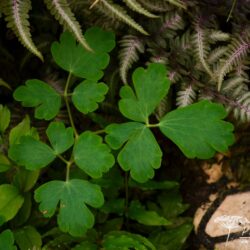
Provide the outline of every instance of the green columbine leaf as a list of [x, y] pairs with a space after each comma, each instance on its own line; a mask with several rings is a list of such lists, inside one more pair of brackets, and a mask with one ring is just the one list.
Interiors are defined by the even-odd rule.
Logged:
[[71, 147], [74, 143], [74, 133], [72, 128], [65, 128], [65, 125], [61, 122], [51, 122], [46, 132], [52, 147], [53, 148], [56, 155], [60, 154], [64, 152]]
[[89, 205], [93, 207], [98, 208], [102, 206], [104, 202], [104, 198], [99, 186], [84, 180], [73, 179], [67, 182], [61, 181], [51, 181], [44, 184], [38, 188], [35, 192], [35, 200], [40, 203], [39, 208], [45, 217], [49, 217], [53, 216], [59, 203], [60, 203], [59, 210], [58, 218], [57, 220], [59, 227], [63, 232], [67, 232], [74, 236], [83, 236], [87, 229], [91, 228], [94, 224], [94, 216], [91, 212], [86, 205]]
[[97, 83], [93, 81], [87, 80], [85, 80], [85, 81], [79, 84], [74, 90], [72, 98], [73, 103], [77, 109], [81, 112], [85, 114], [95, 111], [98, 107], [98, 103], [103, 101], [105, 97], [105, 95], [108, 91], [108, 88], [106, 84], [102, 83]]
[[105, 129], [106, 134], [107, 132], [107, 136], [105, 138], [106, 141], [112, 149], [118, 149], [129, 139], [132, 134], [137, 132], [137, 130], [141, 130], [144, 126], [143, 124], [135, 122], [127, 122], [129, 123], [117, 124], [112, 124], [108, 126]]
[[37, 140], [30, 136], [24, 136], [20, 138], [20, 142], [21, 143], [12, 145], [9, 150], [9, 157], [20, 165], [25, 167], [26, 169], [30, 170], [34, 170], [39, 169], [46, 166], [53, 161], [56, 157], [53, 151], [50, 147], [43, 143]]
[[11, 114], [9, 110], [6, 106], [0, 105], [0, 133], [4, 133], [4, 131], [8, 128], [10, 121]]
[[133, 234], [128, 232], [122, 231], [113, 231], [104, 236], [103, 242], [103, 246], [105, 250], [119, 250], [117, 249], [128, 250], [132, 249], [141, 250], [157, 250], [154, 246], [149, 240], [142, 236], [137, 234]]
[[141, 68], [137, 68], [134, 72], [132, 77], [134, 85], [135, 93], [130, 86], [124, 86], [121, 90], [120, 95], [122, 99], [120, 100], [119, 104], [119, 108], [122, 114], [126, 117], [134, 121], [147, 122], [149, 116], [154, 110], [160, 102], [163, 97], [167, 94], [170, 84], [169, 80], [167, 78], [167, 74], [165, 66], [161, 64], [154, 63], [149, 65], [147, 69]]
[[18, 211], [21, 207], [23, 203], [24, 199], [19, 193], [18, 189], [14, 186], [9, 184], [4, 184], [0, 186], [0, 225], [5, 222], [10, 220], [16, 215]]
[[154, 211], [148, 211], [141, 205], [139, 201], [132, 201], [129, 208], [128, 213], [129, 218], [133, 219], [142, 224], [152, 226], [160, 226], [165, 225], [163, 226], [169, 225], [172, 223], [166, 219], [158, 214]]
[[227, 113], [222, 105], [212, 103], [205, 100], [173, 111], [164, 116], [161, 120], [159, 126], [162, 133], [172, 140], [181, 150], [187, 157], [192, 158], [197, 157], [203, 159], [211, 158], [215, 153], [216, 151], [223, 152], [227, 151], [229, 146], [234, 142], [233, 129], [233, 124], [221, 120], [226, 117]]
[[94, 49], [94, 52], [88, 51], [82, 47], [82, 45], [76, 43], [75, 39], [70, 33], [66, 32], [61, 35], [60, 42], [53, 42], [51, 49], [53, 57], [57, 64], [65, 70], [70, 72], [75, 75], [79, 77], [85, 78], [90, 80], [97, 81], [102, 78], [103, 74], [102, 70], [105, 69], [109, 62], [109, 57], [108, 53], [114, 48], [115, 44], [115, 38], [113, 33], [107, 32], [100, 29], [100, 28], [95, 27], [87, 30], [84, 36], [86, 40], [90, 47]]
[[32, 79], [34, 80], [30, 80], [26, 81], [26, 86], [21, 86], [16, 89], [14, 93], [14, 97], [16, 101], [21, 101], [23, 106], [26, 107], [36, 107], [35, 112], [35, 117], [38, 119], [42, 119], [49, 120], [55, 117], [58, 113], [60, 109], [61, 103], [61, 98], [59, 94], [50, 86], [44, 82], [36, 79]]
[[15, 241], [20, 249], [20, 250], [35, 249], [41, 249], [42, 243], [41, 235], [40, 235], [34, 227], [30, 226], [26, 226], [14, 232]]
[[118, 161], [123, 170], [126, 171], [131, 170], [131, 177], [138, 182], [142, 183], [147, 181], [148, 179], [153, 178], [154, 174], [154, 169], [160, 168], [162, 154], [161, 150], [155, 138], [150, 129], [144, 126], [139, 129], [131, 135], [128, 141], [125, 145], [120, 152], [118, 156]]
[[111, 51], [112, 51], [115, 46], [115, 37], [114, 33], [105, 31], [98, 27], [90, 27], [85, 33], [85, 35], [84, 35], [89, 44], [91, 44], [91, 48], [93, 49], [95, 53], [102, 53], [106, 52], [107, 53]]
[[10, 232], [12, 231], [8, 229], [4, 231], [0, 234], [0, 249], [3, 250], [15, 250], [17, 249], [15, 245], [14, 247], [14, 237], [12, 232]]
[[29, 135], [38, 140], [39, 139], [39, 135], [35, 127], [30, 127], [30, 120], [29, 116], [26, 115], [25, 117], [18, 125], [11, 129], [9, 136], [9, 143], [10, 145], [14, 144], [18, 144], [20, 142], [20, 138], [23, 136], [25, 136]]
[[81, 169], [93, 178], [98, 178], [102, 177], [102, 174], [106, 172], [114, 165], [115, 161], [113, 156], [110, 152], [110, 148], [105, 144], [102, 143], [102, 138], [99, 136], [89, 131], [86, 131], [80, 135], [74, 147], [73, 151], [75, 162]]

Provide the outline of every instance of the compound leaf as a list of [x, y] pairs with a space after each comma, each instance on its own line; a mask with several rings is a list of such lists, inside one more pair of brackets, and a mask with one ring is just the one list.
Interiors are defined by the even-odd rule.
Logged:
[[206, 100], [188, 106], [183, 108], [180, 108], [169, 113], [162, 118], [159, 124], [160, 129], [164, 135], [171, 139], [181, 150], [188, 158], [192, 158], [197, 157], [203, 159], [207, 159], [212, 157], [216, 151], [225, 152], [234, 141], [233, 128], [232, 124], [221, 120], [226, 117], [227, 113], [222, 105], [212, 103]]
[[134, 132], [135, 134], [137, 130], [141, 130], [144, 126], [143, 124], [135, 122], [127, 122], [129, 123], [117, 124], [112, 124], [106, 127], [105, 130], [107, 134], [107, 135], [105, 138], [106, 141], [112, 149], [119, 149], [130, 137]]
[[105, 95], [108, 91], [108, 88], [106, 84], [102, 83], [97, 83], [93, 81], [87, 80], [85, 80], [85, 81], [81, 83], [75, 88], [73, 93], [72, 98], [73, 103], [77, 109], [81, 112], [85, 114], [95, 111], [98, 107], [98, 103], [103, 101], [105, 97]]
[[133, 219], [142, 224], [152, 226], [160, 226], [165, 225], [163, 226], [169, 225], [172, 223], [154, 211], [148, 211], [142, 206], [138, 200], [136, 201], [132, 201], [129, 208], [128, 213], [129, 218]]
[[133, 234], [125, 231], [113, 231], [104, 236], [103, 243], [104, 249], [107, 250], [119, 250], [117, 249], [128, 250], [132, 249], [139, 250], [157, 250], [154, 246], [149, 240], [142, 236], [137, 234]]
[[42, 119], [49, 120], [55, 117], [58, 113], [60, 109], [61, 103], [61, 98], [59, 94], [50, 86], [44, 82], [36, 79], [26, 81], [26, 86], [21, 86], [16, 89], [14, 93], [14, 97], [16, 101], [21, 101], [23, 106], [26, 107], [36, 107], [35, 112], [35, 117], [38, 119]]
[[48, 137], [55, 154], [57, 155], [62, 153], [64, 152], [71, 147], [74, 143], [74, 139], [73, 130], [71, 127], [67, 128], [65, 128], [65, 125], [61, 122], [51, 122], [49, 126], [46, 131], [46, 133]]
[[123, 170], [126, 171], [131, 170], [131, 177], [138, 182], [142, 183], [146, 181], [154, 176], [154, 169], [160, 168], [162, 154], [161, 150], [155, 138], [150, 129], [145, 126], [142, 126], [141, 129], [137, 129], [130, 137], [128, 141], [125, 145], [120, 152], [118, 156], [118, 161]]
[[102, 143], [102, 138], [99, 136], [89, 131], [86, 131], [80, 135], [74, 147], [73, 151], [75, 162], [81, 169], [93, 178], [98, 178], [102, 177], [102, 174], [106, 172], [114, 165], [115, 161], [113, 156], [110, 152], [110, 148], [105, 144]]
[[19, 193], [18, 189], [14, 186], [9, 184], [4, 184], [0, 186], [0, 225], [5, 222], [10, 220], [16, 215], [18, 211], [21, 207], [23, 203], [24, 199]]
[[141, 68], [137, 68], [134, 72], [132, 77], [134, 85], [135, 94], [131, 87], [127, 86], [122, 87], [120, 93], [121, 99], [119, 103], [119, 108], [122, 114], [126, 117], [132, 120], [142, 122], [147, 122], [149, 116], [154, 110], [161, 100], [168, 92], [170, 84], [169, 80], [167, 78], [167, 72], [165, 66], [161, 64], [153, 63], [149, 65], [147, 69]]
[[40, 203], [39, 208], [45, 217], [49, 217], [53, 216], [57, 207], [58, 203], [60, 203], [58, 216], [57, 220], [59, 227], [63, 232], [67, 232], [74, 236], [83, 236], [87, 229], [91, 228], [94, 224], [94, 216], [86, 205], [89, 205], [93, 207], [98, 208], [102, 206], [104, 202], [104, 198], [99, 186], [84, 180], [73, 179], [67, 182], [61, 181], [51, 181], [44, 184], [38, 188], [35, 192], [35, 200]]
[[95, 81], [99, 80], [103, 75], [102, 69], [105, 69], [109, 62], [109, 57], [108, 53], [114, 48], [115, 44], [115, 38], [113, 33], [104, 31], [96, 27], [94, 27], [87, 30], [84, 36], [86, 40], [90, 47], [94, 49], [94, 52], [89, 51], [84, 48], [79, 44], [77, 44], [74, 38], [70, 33], [66, 32], [62, 34], [60, 38], [60, 43], [55, 41], [52, 45], [51, 49], [53, 57], [57, 64], [65, 70], [70, 72], [76, 76], [84, 78]]
[[5, 250], [15, 250], [17, 249], [15, 245], [14, 247], [14, 237], [12, 232], [10, 232], [12, 231], [8, 229], [4, 231], [0, 234], [0, 249]]
[[20, 142], [21, 143], [12, 145], [9, 150], [9, 157], [13, 160], [18, 164], [24, 166], [25, 166], [26, 169], [30, 170], [34, 170], [39, 169], [46, 166], [54, 160], [56, 156], [51, 148], [45, 144], [37, 140], [30, 136], [24, 136], [20, 138]]

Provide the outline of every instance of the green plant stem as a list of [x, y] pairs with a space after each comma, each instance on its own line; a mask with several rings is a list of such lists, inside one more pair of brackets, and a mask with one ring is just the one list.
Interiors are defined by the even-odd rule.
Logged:
[[71, 160], [70, 163], [69, 161], [66, 167], [66, 177], [65, 181], [68, 182], [69, 180], [70, 168], [72, 164]]
[[66, 160], [63, 156], [59, 155], [57, 155], [58, 158], [62, 160], [65, 164], [68, 164], [70, 162]]
[[106, 132], [105, 131], [104, 128], [103, 130], [98, 130], [93, 133], [97, 134], [101, 134]]
[[235, 8], [237, 1], [238, 0], [233, 0], [232, 6], [229, 13], [227, 19], [227, 23], [229, 21], [232, 16], [233, 11]]
[[78, 138], [78, 136], [79, 136], [75, 127], [74, 121], [72, 115], [69, 102], [68, 99], [68, 90], [71, 78], [71, 71], [68, 76], [64, 91], [64, 98], [68, 114], [70, 122], [71, 125], [74, 131], [75, 137]]
[[145, 125], [149, 128], [159, 127], [159, 123], [155, 124], [147, 124]]

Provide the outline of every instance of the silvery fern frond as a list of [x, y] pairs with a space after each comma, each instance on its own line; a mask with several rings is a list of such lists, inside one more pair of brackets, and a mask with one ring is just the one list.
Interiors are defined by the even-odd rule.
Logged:
[[138, 2], [135, 0], [123, 0], [128, 7], [136, 12], [140, 13], [141, 14], [150, 18], [158, 18], [158, 16], [150, 12], [146, 9]]
[[228, 47], [228, 51], [226, 53], [226, 59], [222, 62], [221, 62], [217, 75], [217, 87], [220, 92], [224, 78], [228, 72], [229, 73], [232, 70], [238, 65], [245, 59], [250, 49], [250, 39], [244, 39], [240, 37], [238, 37], [233, 39], [231, 43]]
[[31, 9], [31, 1], [29, 0], [1, 0], [0, 5], [0, 7], [5, 16], [5, 20], [7, 21], [7, 27], [12, 29], [12, 30], [15, 34], [24, 47], [26, 47], [30, 52], [38, 57], [43, 61], [43, 57], [42, 55], [32, 40], [31, 36], [29, 18], [29, 14], [28, 14]]
[[181, 8], [186, 9], [186, 7], [185, 3], [179, 0], [163, 0], [170, 3], [171, 4], [176, 6], [177, 7]]
[[117, 4], [114, 4], [112, 1], [108, 0], [99, 0], [93, 7], [100, 5], [105, 9], [109, 12], [116, 16], [116, 18], [129, 25], [141, 33], [145, 35], [149, 35], [148, 34], [141, 25], [136, 22], [131, 16], [129, 16], [124, 8]]
[[50, 11], [51, 13], [59, 22], [62, 25], [73, 34], [79, 43], [88, 50], [92, 52], [92, 50], [88, 44], [83, 36], [81, 27], [71, 10], [67, 1], [68, 0], [44, 0], [45, 3], [47, 7]]
[[179, 91], [177, 92], [177, 96], [176, 103], [178, 107], [183, 107], [187, 106], [191, 104], [195, 101], [196, 97], [196, 93], [193, 86], [190, 84], [184, 87]]
[[120, 43], [121, 49], [119, 53], [120, 63], [120, 75], [122, 80], [126, 85], [127, 81], [127, 75], [128, 71], [134, 62], [138, 61], [139, 59], [139, 53], [143, 53], [144, 51], [144, 44], [143, 42], [139, 37], [131, 35], [127, 35], [122, 38], [122, 40], [118, 43]]
[[206, 31], [202, 24], [202, 19], [198, 17], [194, 24], [195, 32], [195, 33], [193, 36], [194, 51], [197, 58], [200, 63], [205, 71], [211, 78], [212, 80], [214, 77], [214, 75], [210, 67], [207, 62], [207, 58], [209, 53], [210, 47], [209, 47], [207, 42]]

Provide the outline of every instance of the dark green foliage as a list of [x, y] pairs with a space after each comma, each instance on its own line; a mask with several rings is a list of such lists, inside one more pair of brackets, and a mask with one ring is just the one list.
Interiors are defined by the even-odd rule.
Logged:
[[[5, 0], [0, 3], [0, 12], [23, 45], [32, 53], [46, 61], [42, 64], [19, 48], [14, 52], [4, 36], [0, 38], [0, 84], [1, 96], [6, 96], [15, 105], [0, 105], [0, 222], [2, 226], [0, 232], [0, 248], [25, 250], [29, 248], [105, 250], [131, 249], [176, 250], [185, 248], [184, 244], [192, 229], [191, 219], [182, 216], [189, 206], [183, 202], [179, 190], [180, 177], [173, 178], [166, 173], [165, 165], [173, 149], [168, 147], [170, 139], [186, 157], [205, 159], [213, 157], [216, 152], [226, 153], [234, 141], [233, 125], [224, 120], [230, 110], [241, 123], [250, 121], [249, 111], [250, 97], [248, 88], [250, 35], [248, 18], [250, 11], [248, 6], [242, 7], [248, 0], [240, 0], [241, 4], [233, 6], [229, 25], [225, 22], [231, 8], [230, 1], [222, 5], [218, 1], [140, 0], [115, 1], [111, 0], [89, 1], [67, 0], [59, 1], [45, 0], [40, 2], [24, 0], [13, 1]], [[50, 15], [46, 7], [64, 28], [68, 30], [57, 39], [61, 31], [60, 26]], [[98, 25], [115, 32], [106, 31], [93, 25]], [[10, 75], [5, 68], [15, 68]], [[0, 28], [5, 27], [4, 20], [0, 20]], [[119, 44], [115, 49], [115, 33]]]

